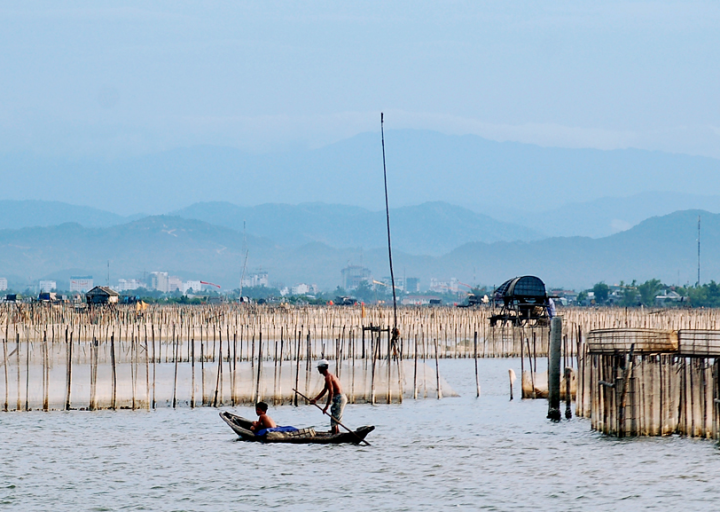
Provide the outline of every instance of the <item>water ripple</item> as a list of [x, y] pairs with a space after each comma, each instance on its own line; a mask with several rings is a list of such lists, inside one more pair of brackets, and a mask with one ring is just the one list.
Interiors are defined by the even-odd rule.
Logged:
[[[555, 424], [546, 421], [546, 401], [508, 401], [506, 368], [513, 367], [519, 373], [518, 360], [481, 360], [483, 397], [474, 398], [474, 369], [471, 361], [443, 360], [440, 370], [462, 397], [440, 400], [406, 401], [403, 405], [348, 406], [345, 419], [353, 425], [374, 424], [378, 429], [369, 436], [373, 447], [247, 444], [238, 441], [213, 409], [178, 410], [24, 413], [0, 415], [3, 442], [0, 448], [0, 508], [24, 510], [251, 510], [261, 508], [302, 510], [550, 510], [629, 510], [655, 509], [712, 510], [720, 497], [720, 490], [711, 479], [720, 467], [717, 448], [712, 442], [675, 437], [616, 440], [590, 431], [588, 421], [576, 419]], [[280, 423], [326, 427], [314, 408], [281, 407], [271, 412]], [[241, 414], [252, 415], [251, 409], [237, 409]]]

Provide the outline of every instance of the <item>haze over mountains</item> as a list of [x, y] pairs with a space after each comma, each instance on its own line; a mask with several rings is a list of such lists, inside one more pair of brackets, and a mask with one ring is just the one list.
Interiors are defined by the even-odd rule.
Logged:
[[[164, 270], [187, 279], [209, 280], [231, 289], [237, 287], [248, 248], [248, 269], [261, 268], [270, 272], [272, 282], [286, 285], [301, 282], [315, 283], [325, 289], [332, 289], [340, 283], [340, 270], [349, 263], [361, 264], [371, 269], [376, 279], [388, 275], [386, 248], [341, 247], [318, 241], [297, 244], [285, 244], [202, 221], [172, 216], [153, 216], [108, 227], [84, 227], [73, 222], [54, 226], [0, 231], [0, 267], [9, 279], [19, 284], [47, 277], [62, 282], [74, 274], [92, 274], [103, 283], [107, 261], [111, 262], [110, 279], [141, 277], [152, 270]], [[441, 255], [414, 254], [395, 247], [394, 256], [397, 275], [421, 278], [422, 286], [428, 287], [430, 278], [445, 280], [455, 277], [466, 283], [491, 285], [518, 274], [535, 273], [552, 285], [581, 288], [602, 280], [611, 282], [659, 278], [669, 283], [686, 283], [695, 281], [697, 217], [702, 214], [704, 254], [715, 255], [720, 249], [720, 215], [696, 210], [688, 210], [646, 220], [629, 230], [605, 238], [565, 237], [526, 241], [469, 242]], [[720, 276], [720, 261], [710, 255], [703, 260], [704, 281]], [[428, 231], [427, 236], [432, 241], [435, 232]]]
[[[382, 160], [379, 133], [366, 133], [317, 149], [265, 154], [250, 154], [233, 148], [206, 146], [181, 148], [142, 156], [113, 160], [91, 159], [74, 160], [23, 153], [0, 155], [0, 166], [3, 170], [3, 186], [0, 199], [39, 199], [81, 204], [126, 215], [144, 212], [160, 215], [197, 202], [222, 201], [252, 206], [268, 203], [295, 204], [309, 202], [352, 205], [377, 210], [383, 209]], [[456, 136], [421, 130], [391, 130], [386, 133], [387, 162], [391, 205], [398, 207], [441, 201], [489, 214], [500, 220], [514, 219], [517, 211], [534, 213], [555, 209], [569, 203], [593, 201], [606, 197], [630, 196], [647, 192], [715, 195], [720, 189], [720, 159], [631, 149], [607, 151], [591, 149], [552, 148], [512, 142], [495, 142], [472, 135]]]
[[[376, 277], [387, 276], [385, 219], [383, 207], [382, 162], [376, 134], [368, 133], [320, 149], [252, 156], [231, 148], [193, 147], [116, 161], [73, 161], [29, 155], [0, 155], [4, 184], [0, 206], [0, 270], [19, 283], [48, 276], [62, 280], [74, 273], [106, 274], [107, 261], [111, 260], [111, 279], [136, 277], [156, 269], [185, 277], [219, 281], [226, 287], [236, 288], [248, 248], [250, 269], [264, 268], [276, 283], [313, 282], [330, 289], [340, 283], [340, 269], [350, 263], [368, 266]], [[662, 278], [669, 282], [695, 282], [697, 210], [703, 210], [705, 254], [711, 256], [720, 202], [720, 160], [637, 150], [606, 151], [546, 148], [525, 144], [492, 142], [473, 136], [449, 136], [431, 132], [406, 130], [387, 133], [391, 225], [398, 273], [422, 278], [426, 287], [431, 277], [492, 285], [512, 275], [534, 272], [560, 286], [588, 286], [599, 280]], [[709, 281], [715, 268], [709, 256], [703, 266]], [[24, 196], [47, 199], [19, 200]], [[162, 213], [148, 217], [140, 212]]]

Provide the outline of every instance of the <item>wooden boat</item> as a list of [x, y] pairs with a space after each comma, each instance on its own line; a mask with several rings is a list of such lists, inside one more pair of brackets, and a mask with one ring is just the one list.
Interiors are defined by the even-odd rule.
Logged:
[[270, 432], [263, 436], [256, 436], [250, 429], [252, 422], [240, 416], [225, 411], [220, 413], [220, 416], [243, 441], [271, 443], [321, 444], [341, 444], [345, 443], [358, 444], [362, 442], [368, 434], [374, 430], [375, 426], [364, 426], [357, 429], [353, 432], [343, 432], [336, 434], [329, 432], [318, 432], [313, 428], [308, 428], [300, 429], [295, 432]]

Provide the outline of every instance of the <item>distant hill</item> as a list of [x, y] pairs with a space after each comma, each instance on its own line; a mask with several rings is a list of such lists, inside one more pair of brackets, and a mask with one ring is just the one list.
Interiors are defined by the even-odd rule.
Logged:
[[[646, 220], [631, 229], [605, 238], [562, 237], [526, 242], [467, 243], [440, 257], [413, 255], [397, 249], [394, 254], [396, 276], [421, 277], [422, 287], [428, 287], [431, 276], [443, 280], [455, 277], [466, 283], [494, 285], [516, 275], [536, 274], [552, 286], [587, 287], [601, 280], [611, 283], [623, 280], [659, 278], [670, 283], [695, 283], [697, 216], [702, 214], [702, 281], [720, 280], [720, 261], [713, 256], [720, 252], [720, 215], [696, 210], [688, 210]], [[94, 275], [103, 283], [108, 259], [112, 283], [120, 277], [137, 277], [154, 270], [168, 271], [186, 279], [197, 278], [214, 281], [226, 288], [237, 288], [244, 262], [243, 235], [238, 231], [200, 221], [167, 216], [157, 216], [106, 228], [86, 228], [73, 223], [52, 227], [0, 231], [0, 274], [39, 278], [52, 275], [57, 279], [81, 271]], [[363, 250], [350, 248], [337, 249], [317, 241], [294, 248], [281, 247], [268, 239], [247, 235], [248, 269], [263, 268], [269, 272], [271, 281], [289, 285], [301, 282], [315, 283], [329, 290], [340, 284], [340, 270], [350, 262], [369, 267], [377, 279], [389, 275], [386, 249]]]
[[[61, 200], [127, 214], [138, 212], [165, 213], [197, 202], [222, 201], [253, 206], [271, 202], [295, 204], [309, 202], [353, 205], [380, 211], [383, 206], [382, 156], [379, 133], [365, 133], [323, 148], [257, 155], [225, 147], [186, 147], [142, 156], [113, 160], [71, 160], [27, 154], [0, 154], [3, 183], [0, 199], [26, 199]], [[630, 149], [607, 151], [588, 149], [551, 148], [512, 142], [497, 142], [470, 135], [454, 136], [421, 130], [391, 130], [385, 133], [390, 202], [395, 207], [441, 201], [487, 213], [498, 220], [514, 222], [512, 211], [538, 212], [569, 203], [586, 202], [606, 197], [634, 195], [650, 191], [697, 194], [720, 189], [720, 159]]]
[[460, 275], [467, 275], [482, 262], [483, 271], [477, 273], [481, 282], [499, 283], [503, 277], [525, 274], [536, 274], [548, 282], [565, 286], [589, 286], [602, 280], [610, 284], [634, 279], [643, 280], [658, 278], [669, 284], [693, 284], [696, 280], [697, 254], [697, 215], [702, 215], [702, 236], [703, 256], [701, 260], [703, 282], [720, 279], [720, 261], [714, 256], [720, 249], [720, 215], [697, 210], [689, 210], [649, 219], [628, 230], [605, 238], [593, 239], [582, 237], [552, 238], [526, 243], [467, 244], [440, 258], [442, 268], [451, 268]]
[[606, 197], [583, 203], [569, 203], [557, 208], [549, 209], [541, 214], [518, 211], [509, 211], [507, 218], [518, 224], [541, 230], [549, 236], [587, 236], [595, 238], [604, 237], [627, 229], [651, 217], [665, 215], [682, 210], [703, 210], [714, 213], [720, 213], [720, 196], [708, 196], [670, 192], [646, 192], [626, 197]]
[[[13, 275], [30, 276], [36, 279], [50, 276], [56, 279], [67, 280], [71, 274], [86, 273], [95, 276], [98, 282], [105, 282], [109, 259], [111, 282], [116, 282], [118, 278], [137, 277], [152, 271], [168, 271], [186, 278], [215, 279], [236, 288], [242, 271], [244, 259], [242, 234], [232, 230], [198, 221], [158, 215], [121, 225], [104, 228], [87, 228], [71, 222], [57, 226], [0, 231], [0, 273]], [[259, 254], [271, 254], [275, 247], [273, 242], [248, 235], [246, 244]]]
[[0, 200], [0, 229], [17, 229], [25, 227], [49, 226], [72, 222], [78, 223], [90, 227], [97, 227], [110, 226], [126, 222], [130, 219], [126, 217], [95, 208], [84, 206], [78, 206], [56, 201], [24, 200]]
[[[229, 203], [213, 202], [209, 203], [198, 203], [170, 214], [175, 216], [196, 219], [242, 231], [246, 224], [247, 232], [271, 239], [284, 247], [296, 247], [312, 242], [319, 242], [336, 248], [349, 247], [359, 247], [370, 249], [387, 246], [385, 211], [374, 212], [358, 207], [312, 203], [296, 205], [268, 204], [252, 207], [242, 207]], [[414, 254], [441, 255], [465, 243], [473, 241], [492, 242], [499, 241], [530, 240], [543, 238], [539, 232], [513, 224], [499, 221], [463, 208], [440, 202], [391, 209], [391, 228], [393, 243], [398, 250]]]

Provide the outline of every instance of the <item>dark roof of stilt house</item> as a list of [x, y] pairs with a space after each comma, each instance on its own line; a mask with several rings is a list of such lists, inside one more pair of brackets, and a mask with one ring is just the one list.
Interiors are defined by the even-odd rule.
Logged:
[[112, 297], [119, 297], [119, 294], [113, 290], [107, 287], [100, 286], [96, 286], [86, 293], [86, 298], [94, 301], [98, 299], [109, 299]]

